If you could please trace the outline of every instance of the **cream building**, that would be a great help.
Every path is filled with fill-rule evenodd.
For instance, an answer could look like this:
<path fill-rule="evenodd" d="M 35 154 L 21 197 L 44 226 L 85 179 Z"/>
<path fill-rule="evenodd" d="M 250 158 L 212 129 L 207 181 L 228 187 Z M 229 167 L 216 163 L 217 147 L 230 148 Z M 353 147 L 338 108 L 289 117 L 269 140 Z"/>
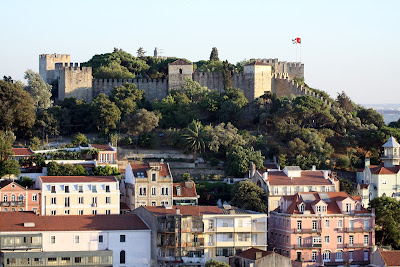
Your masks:
<path fill-rule="evenodd" d="M 40 176 L 36 181 L 36 187 L 41 190 L 41 215 L 71 215 L 120 214 L 120 193 L 118 180 L 113 176 Z"/>

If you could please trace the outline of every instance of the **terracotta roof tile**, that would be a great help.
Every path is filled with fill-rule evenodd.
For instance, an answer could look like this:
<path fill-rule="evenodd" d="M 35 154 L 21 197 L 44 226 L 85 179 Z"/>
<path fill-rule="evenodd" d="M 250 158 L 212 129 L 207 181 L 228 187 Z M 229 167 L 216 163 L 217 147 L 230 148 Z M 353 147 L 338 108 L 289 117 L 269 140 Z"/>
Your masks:
<path fill-rule="evenodd" d="M 30 148 L 12 148 L 12 152 L 13 151 L 15 156 L 31 156 L 35 154 Z"/>
<path fill-rule="evenodd" d="M 174 62 L 167 64 L 170 65 L 192 65 L 192 63 L 190 63 L 181 59 L 177 59 L 179 60 L 175 60 Z"/>
<path fill-rule="evenodd" d="M 135 214 L 102 215 L 78 215 L 40 216 L 30 212 L 0 212 L 0 232 L 27 231 L 81 231 L 104 230 L 145 230 L 149 229 L 145 223 Z M 24 223 L 31 222 L 35 223 L 35 227 L 24 227 Z"/>
<path fill-rule="evenodd" d="M 322 171 L 302 171 L 301 173 L 301 177 L 293 177 L 292 179 L 286 175 L 283 171 L 274 171 L 272 172 L 268 172 L 268 180 L 271 186 L 272 185 L 299 185 L 303 186 L 314 185 L 332 185 L 330 179 L 325 179 Z"/>
<path fill-rule="evenodd" d="M 114 151 L 112 147 L 110 145 L 106 144 L 90 144 L 90 146 L 96 149 L 98 149 L 104 151 Z"/>
<path fill-rule="evenodd" d="M 385 262 L 386 266 L 399 266 L 400 264 L 400 250 L 395 250 L 397 251 L 379 251 L 382 257 Z"/>
<path fill-rule="evenodd" d="M 115 176 L 40 176 L 41 179 L 43 183 L 84 183 L 103 182 L 117 182 Z"/>
<path fill-rule="evenodd" d="M 132 163 L 130 164 L 134 175 L 137 177 L 139 176 L 138 173 L 143 173 L 144 177 L 147 177 L 147 171 L 151 169 L 150 164 L 148 163 Z M 163 177 L 169 176 L 172 177 L 167 164 L 165 163 L 160 163 L 161 169 L 159 175 Z"/>
<path fill-rule="evenodd" d="M 399 166 L 391 167 L 378 166 L 374 168 L 370 168 L 372 174 L 378 174 L 382 175 L 389 174 L 396 174 L 398 173 L 400 169 Z"/>
<path fill-rule="evenodd" d="M 9 180 L 0 180 L 0 189 L 10 184 L 11 183 L 13 182 Z"/>
<path fill-rule="evenodd" d="M 187 187 L 185 182 L 180 182 L 182 183 L 174 183 L 173 186 L 173 197 L 175 198 L 184 197 L 188 197 L 197 198 L 196 186 L 194 182 L 193 181 L 193 185 L 191 188 Z M 180 186 L 181 190 L 181 193 L 178 197 L 177 192 L 177 186 Z"/>
<path fill-rule="evenodd" d="M 204 214 L 223 214 L 223 213 L 222 209 L 217 206 L 172 206 L 171 208 L 167 208 L 163 206 L 141 206 L 144 208 L 155 215 L 155 216 L 159 216 L 172 215 L 176 214 L 176 209 L 179 209 L 181 215 L 198 216 L 200 216 Z"/>
<path fill-rule="evenodd" d="M 252 260 L 256 260 L 256 254 L 257 252 L 261 252 L 263 257 L 273 254 L 275 252 L 269 251 L 267 251 L 252 247 L 252 248 L 246 250 L 240 253 L 236 254 L 236 256 Z"/>

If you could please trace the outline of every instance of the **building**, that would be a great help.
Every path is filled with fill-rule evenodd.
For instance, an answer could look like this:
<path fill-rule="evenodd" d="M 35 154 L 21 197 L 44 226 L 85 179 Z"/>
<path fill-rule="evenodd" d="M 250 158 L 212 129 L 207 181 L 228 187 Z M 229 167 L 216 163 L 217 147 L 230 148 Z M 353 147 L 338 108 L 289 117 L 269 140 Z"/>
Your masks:
<path fill-rule="evenodd" d="M 399 250 L 393 251 L 378 249 L 372 253 L 371 260 L 371 266 L 380 267 L 400 267 L 400 252 Z"/>
<path fill-rule="evenodd" d="M 383 146 L 384 152 L 381 158 L 384 164 L 376 165 L 370 165 L 369 159 L 366 159 L 365 163 L 365 167 L 362 171 L 357 173 L 357 183 L 360 184 L 360 189 L 358 189 L 358 194 L 363 197 L 363 201 L 367 207 L 369 202 L 376 197 L 388 196 L 400 200 L 400 168 L 399 164 L 400 158 L 400 145 L 394 137 L 390 137 L 388 141 Z M 367 188 L 368 192 L 365 191 Z M 364 197 L 368 196 L 368 198 Z"/>
<path fill-rule="evenodd" d="M 151 255 L 150 238 L 151 233 L 147 225 L 136 215 L 132 214 L 110 215 L 59 216 L 39 216 L 29 212 L 22 212 L 8 213 L 0 212 L 0 265 L 5 267 L 12 266 L 110 266 L 150 266 Z"/>
<path fill-rule="evenodd" d="M 263 171 L 265 172 L 255 171 L 250 180 L 262 188 L 266 192 L 268 201 L 268 211 L 275 210 L 280 204 L 280 200 L 282 196 L 290 196 L 302 192 L 309 192 L 313 191 L 318 192 L 339 192 L 339 182 L 334 173 L 330 173 L 330 171 L 312 170 L 303 171 L 297 166 L 287 166 L 281 171 Z"/>
<path fill-rule="evenodd" d="M 120 214 L 120 196 L 118 180 L 113 176 L 41 176 L 36 179 L 36 187 L 41 190 L 41 215 L 73 215 L 106 214 Z"/>
<path fill-rule="evenodd" d="M 171 206 L 173 202 L 173 178 L 168 163 L 158 162 L 150 162 L 148 163 L 131 163 L 126 166 L 124 178 L 121 183 L 121 193 L 122 197 L 121 201 L 127 204 L 132 211 L 139 206 Z"/>
<path fill-rule="evenodd" d="M 0 180 L 0 211 L 32 211 L 35 213 L 40 213 L 41 191 L 32 189 L 25 188 L 13 181 L 9 180 Z"/>
<path fill-rule="evenodd" d="M 346 192 L 309 192 L 305 193 L 297 193 L 293 196 L 281 196 L 280 207 L 270 212 L 269 227 L 269 246 L 278 253 L 289 257 L 293 260 L 303 262 L 303 266 L 317 266 L 323 265 L 338 266 L 350 261 L 352 265 L 365 265 L 369 263 L 370 257 L 375 241 L 375 217 L 374 210 L 371 212 L 362 207 L 360 197 L 350 197 Z"/>
<path fill-rule="evenodd" d="M 178 183 L 173 183 L 173 205 L 198 205 L 198 200 L 199 196 L 197 195 L 195 182 L 190 180 L 189 181 Z"/>
<path fill-rule="evenodd" d="M 254 246 L 261 249 L 266 249 L 267 237 L 267 215 L 258 213 L 240 210 L 232 208 L 222 209 L 216 206 L 180 206 L 164 207 L 142 206 L 131 212 L 139 215 L 149 226 L 152 231 L 152 247 L 155 248 L 152 253 L 152 258 L 158 264 L 154 266 L 204 266 L 205 262 L 212 259 L 228 263 L 230 256 Z"/>
<path fill-rule="evenodd" d="M 110 165 L 114 167 L 117 167 L 117 151 L 116 147 L 112 147 L 111 145 L 107 144 L 90 144 L 87 146 L 91 149 L 97 149 L 98 151 L 99 152 L 94 155 L 98 165 Z"/>
<path fill-rule="evenodd" d="M 230 257 L 229 262 L 230 267 L 266 267 L 264 266 L 273 267 L 292 267 L 291 259 L 287 257 L 283 256 L 272 251 L 267 251 L 259 249 L 253 247 L 249 249 L 239 253 L 234 256 Z"/>
<path fill-rule="evenodd" d="M 10 156 L 12 158 L 18 161 L 21 159 L 29 159 L 33 157 L 35 153 L 29 148 L 12 148 L 14 155 Z"/>

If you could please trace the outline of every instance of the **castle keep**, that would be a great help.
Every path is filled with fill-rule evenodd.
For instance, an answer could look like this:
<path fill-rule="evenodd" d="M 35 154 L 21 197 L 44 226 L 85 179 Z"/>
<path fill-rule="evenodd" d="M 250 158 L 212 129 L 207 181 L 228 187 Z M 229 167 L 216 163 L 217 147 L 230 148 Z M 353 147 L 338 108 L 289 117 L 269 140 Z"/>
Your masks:
<path fill-rule="evenodd" d="M 220 92 L 224 92 L 223 79 L 223 74 L 219 72 L 205 72 L 193 71 L 193 64 L 179 59 L 169 64 L 168 69 L 168 79 L 94 79 L 92 75 L 92 68 L 79 66 L 79 63 L 70 63 L 70 55 L 56 54 L 44 54 L 39 56 L 39 73 L 46 83 L 53 84 L 58 82 L 58 99 L 63 100 L 69 97 L 74 97 L 89 102 L 99 94 L 102 93 L 109 95 L 113 87 L 122 85 L 126 83 L 134 83 L 140 89 L 144 90 L 146 98 L 151 101 L 157 99 L 165 98 L 172 90 L 180 89 L 184 84 L 186 79 L 191 79 L 208 88 Z M 249 101 L 256 99 L 266 92 L 270 92 L 275 93 L 278 97 L 290 95 L 310 95 L 318 98 L 331 105 L 321 97 L 294 82 L 294 77 L 304 78 L 304 64 L 297 62 L 281 62 L 276 59 L 258 59 L 244 66 L 244 71 L 240 73 L 233 73 L 232 78 L 233 86 L 242 90 Z"/>

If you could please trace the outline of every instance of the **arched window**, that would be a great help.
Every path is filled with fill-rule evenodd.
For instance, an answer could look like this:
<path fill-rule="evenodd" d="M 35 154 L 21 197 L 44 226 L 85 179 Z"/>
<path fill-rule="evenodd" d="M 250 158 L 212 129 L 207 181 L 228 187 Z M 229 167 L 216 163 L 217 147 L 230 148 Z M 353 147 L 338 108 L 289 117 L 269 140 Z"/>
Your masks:
<path fill-rule="evenodd" d="M 183 70 L 181 69 L 179 69 L 179 74 L 182 74 L 183 72 Z"/>
<path fill-rule="evenodd" d="M 8 211 L 7 208 L 4 208 L 3 211 Z"/>
<path fill-rule="evenodd" d="M 13 193 L 11 196 L 11 201 L 14 202 L 15 200 L 15 195 Z"/>
<path fill-rule="evenodd" d="M 23 211 L 22 207 L 21 209 L 20 207 L 18 211 Z"/>
<path fill-rule="evenodd" d="M 125 264 L 125 252 L 123 249 L 120 253 L 120 264 Z"/>
<path fill-rule="evenodd" d="M 322 257 L 323 255 L 323 259 L 324 263 L 326 261 L 330 261 L 331 256 L 331 252 L 328 250 L 326 250 L 324 251 Z"/>
<path fill-rule="evenodd" d="M 18 199 L 18 201 L 23 201 L 24 199 L 24 198 L 23 194 L 19 194 Z"/>
<path fill-rule="evenodd" d="M 8 195 L 6 194 L 4 195 L 3 196 L 3 202 L 8 202 Z"/>
<path fill-rule="evenodd" d="M 16 211 L 15 208 L 12 208 L 12 210 L 10 210 L 15 212 Z"/>

